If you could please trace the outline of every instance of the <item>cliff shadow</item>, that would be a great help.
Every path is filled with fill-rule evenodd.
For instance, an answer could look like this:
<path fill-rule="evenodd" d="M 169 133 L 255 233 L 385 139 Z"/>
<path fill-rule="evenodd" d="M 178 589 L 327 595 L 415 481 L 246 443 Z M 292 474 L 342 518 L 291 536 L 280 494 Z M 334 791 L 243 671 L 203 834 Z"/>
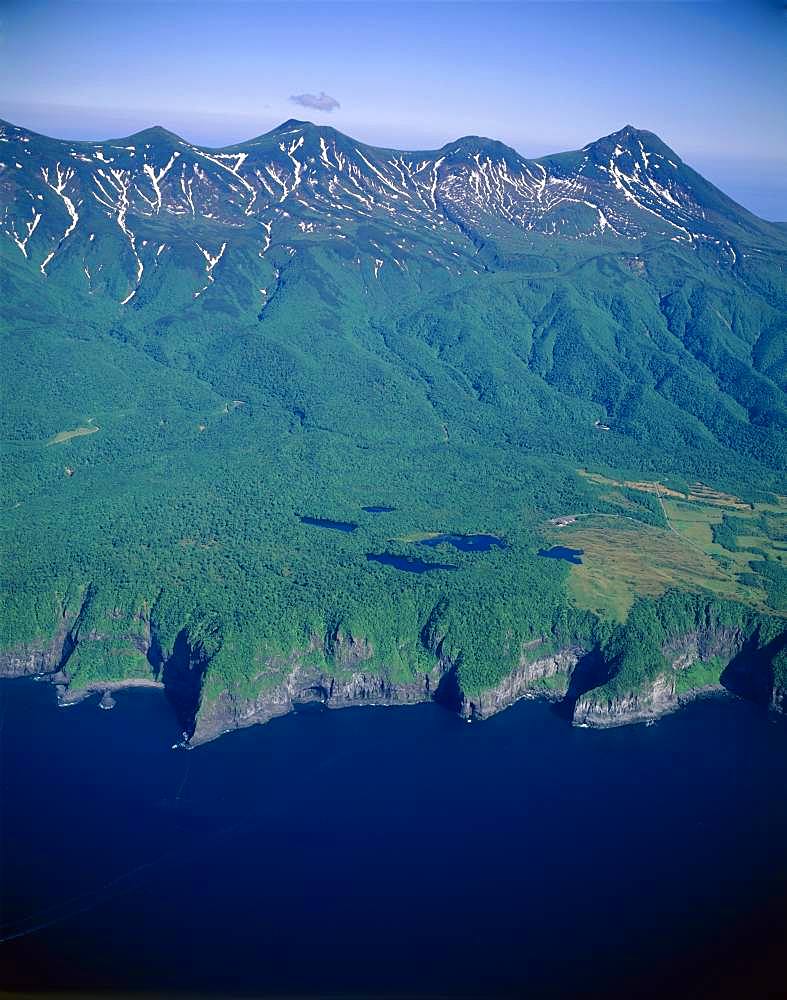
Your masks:
<path fill-rule="evenodd" d="M 433 701 L 457 714 L 461 709 L 464 701 L 464 696 L 458 681 L 457 666 L 453 665 L 443 673 L 432 694 Z"/>
<path fill-rule="evenodd" d="M 165 659 L 158 635 L 156 629 L 151 627 L 150 641 L 146 656 L 156 680 L 162 680 L 161 674 Z"/>
<path fill-rule="evenodd" d="M 761 705 L 769 705 L 773 695 L 774 678 L 772 662 L 774 657 L 785 644 L 784 638 L 780 637 L 764 645 L 759 645 L 759 636 L 756 634 L 745 642 L 742 648 L 730 661 L 721 673 L 720 680 L 722 686 L 735 695 Z"/>
<path fill-rule="evenodd" d="M 196 718 L 200 703 L 202 686 L 207 663 L 200 651 L 193 648 L 189 640 L 188 630 L 184 628 L 178 634 L 173 645 L 172 655 L 164 659 L 159 645 L 151 646 L 151 656 L 157 649 L 159 658 L 157 665 L 151 658 L 151 663 L 158 678 L 163 682 L 166 695 L 174 710 L 184 739 L 190 739 L 196 727 Z"/>
<path fill-rule="evenodd" d="M 579 699 L 589 691 L 605 683 L 610 677 L 610 670 L 601 653 L 600 648 L 596 647 L 581 657 L 571 675 L 567 691 L 563 699 L 552 704 L 552 708 L 559 716 L 569 722 L 573 721 L 576 704 Z"/>

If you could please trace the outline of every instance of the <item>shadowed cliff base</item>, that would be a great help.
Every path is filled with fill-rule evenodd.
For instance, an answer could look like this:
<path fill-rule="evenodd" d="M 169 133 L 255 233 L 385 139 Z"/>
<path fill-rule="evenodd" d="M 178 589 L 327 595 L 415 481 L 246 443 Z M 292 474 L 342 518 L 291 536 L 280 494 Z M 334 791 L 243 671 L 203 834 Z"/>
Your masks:
<path fill-rule="evenodd" d="M 180 728 L 186 741 L 193 735 L 200 703 L 203 680 L 208 661 L 202 654 L 201 650 L 192 648 L 187 629 L 183 629 L 176 637 L 171 655 L 153 666 L 157 673 L 160 671 L 166 694 L 176 714 Z"/>
<path fill-rule="evenodd" d="M 720 683 L 726 690 L 747 700 L 763 705 L 773 703 L 776 695 L 773 663 L 776 656 L 785 646 L 785 637 L 781 637 L 760 647 L 757 636 L 752 636 L 729 662 L 721 674 Z"/>
<path fill-rule="evenodd" d="M 577 701 L 583 695 L 606 682 L 610 676 L 610 668 L 603 658 L 600 648 L 596 647 L 580 658 L 570 677 L 568 689 L 564 698 L 552 704 L 553 710 L 562 718 L 569 722 L 573 721 Z"/>

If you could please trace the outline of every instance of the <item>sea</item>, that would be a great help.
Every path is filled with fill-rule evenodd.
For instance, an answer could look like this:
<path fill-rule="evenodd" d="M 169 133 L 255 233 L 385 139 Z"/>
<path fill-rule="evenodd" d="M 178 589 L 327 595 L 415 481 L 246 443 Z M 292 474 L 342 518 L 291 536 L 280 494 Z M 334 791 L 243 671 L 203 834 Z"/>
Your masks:
<path fill-rule="evenodd" d="M 0 988 L 9 991 L 217 996 L 379 997 L 782 996 L 787 925 L 787 720 L 733 697 L 702 700 L 659 722 L 606 730 L 572 728 L 547 702 L 522 702 L 489 720 L 468 724 L 438 705 L 330 710 L 315 706 L 187 751 L 173 748 L 179 737 L 176 716 L 160 690 L 121 690 L 112 711 L 99 710 L 97 698 L 59 709 L 51 684 L 25 679 L 0 681 L 1 835 Z"/>

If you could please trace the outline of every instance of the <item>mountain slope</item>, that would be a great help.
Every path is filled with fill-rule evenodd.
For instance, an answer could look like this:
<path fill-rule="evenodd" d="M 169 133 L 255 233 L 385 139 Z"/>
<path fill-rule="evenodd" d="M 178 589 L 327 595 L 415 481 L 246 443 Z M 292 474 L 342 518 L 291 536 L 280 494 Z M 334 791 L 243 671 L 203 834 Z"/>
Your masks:
<path fill-rule="evenodd" d="M 406 152 L 369 147 L 326 127 L 290 120 L 262 137 L 222 150 L 201 149 L 158 127 L 107 143 L 58 142 L 4 123 L 0 133 L 4 351 L 9 371 L 4 444 L 7 663 L 63 667 L 71 690 L 156 675 L 181 697 L 189 730 L 195 711 L 217 728 L 266 715 L 261 702 L 299 663 L 314 691 L 360 673 L 403 691 L 451 668 L 467 697 L 505 682 L 533 650 L 601 649 L 614 670 L 617 627 L 645 642 L 629 616 L 672 590 L 706 602 L 690 614 L 734 621 L 742 641 L 782 645 L 787 237 L 782 228 L 755 218 L 698 175 L 654 135 L 628 127 L 578 151 L 530 161 L 492 140 L 467 136 L 436 151 Z M 539 556 L 539 550 L 574 533 L 589 553 L 581 566 Z M 557 529 L 550 520 L 589 516 Z"/>

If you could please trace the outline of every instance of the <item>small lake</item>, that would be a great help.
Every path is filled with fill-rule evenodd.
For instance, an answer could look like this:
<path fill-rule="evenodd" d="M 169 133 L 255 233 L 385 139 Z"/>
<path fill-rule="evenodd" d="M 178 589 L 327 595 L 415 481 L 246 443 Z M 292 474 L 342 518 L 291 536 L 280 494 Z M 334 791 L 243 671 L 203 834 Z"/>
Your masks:
<path fill-rule="evenodd" d="M 388 553 L 374 554 L 369 553 L 366 560 L 391 566 L 402 571 L 417 573 L 423 573 L 436 570 L 455 571 L 458 567 L 450 564 L 434 563 L 426 562 L 422 560 Z"/>
<path fill-rule="evenodd" d="M 355 522 L 348 522 L 308 516 L 302 516 L 298 519 L 303 523 L 308 525 L 350 533 L 356 530 L 358 526 Z"/>
<path fill-rule="evenodd" d="M 506 549 L 507 545 L 503 540 L 492 534 L 472 534 L 466 535 L 445 533 L 429 538 L 420 540 L 417 544 L 434 547 L 444 544 L 449 544 L 459 551 L 466 552 L 486 552 L 494 548 Z"/>
<path fill-rule="evenodd" d="M 582 555 L 584 555 L 584 549 L 577 549 L 561 546 L 554 546 L 549 549 L 540 549 L 537 555 L 547 558 L 562 560 L 577 565 L 582 564 Z"/>
<path fill-rule="evenodd" d="M 394 512 L 396 508 L 389 506 L 365 506 L 361 508 L 364 512 L 372 514 L 377 514 Z"/>

